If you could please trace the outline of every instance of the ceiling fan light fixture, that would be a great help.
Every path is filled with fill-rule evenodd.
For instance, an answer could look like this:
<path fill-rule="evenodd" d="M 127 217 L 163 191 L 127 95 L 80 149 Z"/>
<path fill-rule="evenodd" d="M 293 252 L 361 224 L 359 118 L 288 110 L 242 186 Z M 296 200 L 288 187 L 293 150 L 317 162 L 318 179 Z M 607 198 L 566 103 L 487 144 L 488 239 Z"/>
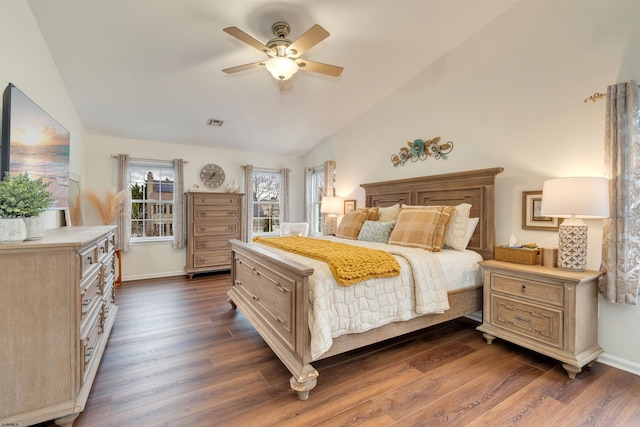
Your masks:
<path fill-rule="evenodd" d="M 287 80 L 293 76 L 297 72 L 299 68 L 295 61 L 289 58 L 283 57 L 273 57 L 266 61 L 265 65 L 268 71 L 278 80 Z"/>

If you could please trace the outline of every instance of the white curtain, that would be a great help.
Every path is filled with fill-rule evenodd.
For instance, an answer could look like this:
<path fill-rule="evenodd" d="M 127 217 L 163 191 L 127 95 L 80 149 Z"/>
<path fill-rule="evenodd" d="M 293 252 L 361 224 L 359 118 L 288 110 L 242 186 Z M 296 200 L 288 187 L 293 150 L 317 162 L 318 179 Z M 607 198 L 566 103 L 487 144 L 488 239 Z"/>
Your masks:
<path fill-rule="evenodd" d="M 244 191 L 245 195 L 243 203 L 243 224 L 242 240 L 246 242 L 250 241 L 252 234 L 253 212 L 253 165 L 244 165 Z"/>
<path fill-rule="evenodd" d="M 640 279 L 640 125 L 639 90 L 636 81 L 632 81 L 609 86 L 607 92 L 606 122 L 605 129 L 605 169 L 610 182 L 610 218 L 605 220 L 603 229 L 602 268 L 606 273 L 600 283 L 600 291 L 608 302 L 636 304 Z"/>
<path fill-rule="evenodd" d="M 173 199 L 174 204 L 173 219 L 173 248 L 185 248 L 185 231 L 184 208 L 184 188 L 183 167 L 184 163 L 183 159 L 173 159 L 174 169 L 174 176 Z"/>
<path fill-rule="evenodd" d="M 304 210 L 303 214 L 304 222 L 306 222 L 311 226 L 314 224 L 313 219 L 313 206 L 312 193 L 313 172 L 313 168 L 305 168 L 304 177 Z"/>
<path fill-rule="evenodd" d="M 336 164 L 335 161 L 325 161 L 323 166 L 324 168 L 324 192 L 323 196 L 335 196 L 334 183 L 334 176 Z M 328 214 L 322 214 L 322 228 L 323 234 L 328 234 L 335 233 L 334 219 L 329 217 Z"/>
<path fill-rule="evenodd" d="M 289 222 L 289 183 L 290 169 L 284 168 L 280 170 L 281 178 L 281 189 L 280 202 L 281 210 L 280 212 L 281 222 Z"/>
<path fill-rule="evenodd" d="M 121 207 L 122 211 L 122 215 L 118 215 L 116 223 L 117 227 L 115 235 L 115 249 L 125 252 L 129 252 L 131 241 L 131 204 L 130 181 L 130 157 L 126 154 L 118 154 L 117 159 L 117 192 L 126 190 L 126 196 Z"/>

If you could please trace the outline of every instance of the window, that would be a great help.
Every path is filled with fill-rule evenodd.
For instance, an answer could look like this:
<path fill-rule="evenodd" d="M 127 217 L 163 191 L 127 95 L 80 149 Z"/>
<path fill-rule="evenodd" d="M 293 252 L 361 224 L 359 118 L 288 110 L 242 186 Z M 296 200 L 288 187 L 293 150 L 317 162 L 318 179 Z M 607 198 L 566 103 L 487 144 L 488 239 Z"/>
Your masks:
<path fill-rule="evenodd" d="M 173 235 L 173 205 L 174 167 L 172 162 L 166 162 L 131 160 L 130 166 L 131 194 L 131 234 L 132 242 L 166 240 L 171 240 Z"/>
<path fill-rule="evenodd" d="M 253 206 L 252 235 L 257 235 L 274 234 L 280 232 L 280 223 L 281 217 L 280 213 L 281 191 L 281 176 L 279 172 L 275 172 L 262 170 L 254 170 L 253 175 Z"/>
<path fill-rule="evenodd" d="M 322 223 L 322 216 L 320 212 L 320 208 L 322 197 L 325 193 L 324 188 L 325 184 L 324 167 L 321 166 L 313 168 L 311 178 L 311 221 L 310 228 L 311 234 L 323 234 Z"/>

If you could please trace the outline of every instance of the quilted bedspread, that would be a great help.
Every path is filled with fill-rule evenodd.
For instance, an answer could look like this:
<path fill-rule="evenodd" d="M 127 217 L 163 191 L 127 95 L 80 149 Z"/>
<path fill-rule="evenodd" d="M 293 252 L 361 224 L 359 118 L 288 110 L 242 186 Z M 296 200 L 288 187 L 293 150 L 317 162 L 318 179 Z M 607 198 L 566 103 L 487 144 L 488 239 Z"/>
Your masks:
<path fill-rule="evenodd" d="M 314 361 L 331 347 L 334 338 L 346 334 L 363 332 L 392 322 L 408 320 L 422 314 L 441 313 L 450 308 L 444 282 L 444 273 L 436 256 L 425 250 L 377 243 L 350 240 L 349 244 L 384 250 L 394 255 L 400 266 L 401 272 L 399 276 L 388 278 L 373 278 L 348 287 L 337 285 L 328 265 L 324 262 L 269 247 L 269 249 L 314 269 L 314 274 L 310 277 L 311 307 L 309 314 L 309 324 L 311 335 L 311 354 Z M 343 243 L 345 239 L 337 239 Z"/>

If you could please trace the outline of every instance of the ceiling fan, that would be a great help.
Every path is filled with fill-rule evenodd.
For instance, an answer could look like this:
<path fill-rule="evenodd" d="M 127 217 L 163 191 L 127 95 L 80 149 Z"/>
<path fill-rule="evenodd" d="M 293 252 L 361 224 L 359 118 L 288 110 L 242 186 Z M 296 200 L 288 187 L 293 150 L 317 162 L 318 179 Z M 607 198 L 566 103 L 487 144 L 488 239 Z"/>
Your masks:
<path fill-rule="evenodd" d="M 287 38 L 291 27 L 285 22 L 280 21 L 273 24 L 272 29 L 275 36 L 264 44 L 236 27 L 223 28 L 223 31 L 265 54 L 270 58 L 265 60 L 247 64 L 224 69 L 222 71 L 229 74 L 263 66 L 279 81 L 281 90 L 288 88 L 284 81 L 288 80 L 300 69 L 337 77 L 342 73 L 344 68 L 300 58 L 302 54 L 329 36 L 328 32 L 317 23 L 296 40 L 292 41 Z"/>

